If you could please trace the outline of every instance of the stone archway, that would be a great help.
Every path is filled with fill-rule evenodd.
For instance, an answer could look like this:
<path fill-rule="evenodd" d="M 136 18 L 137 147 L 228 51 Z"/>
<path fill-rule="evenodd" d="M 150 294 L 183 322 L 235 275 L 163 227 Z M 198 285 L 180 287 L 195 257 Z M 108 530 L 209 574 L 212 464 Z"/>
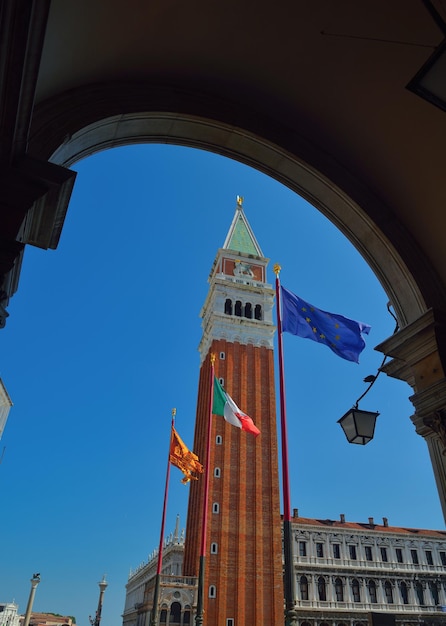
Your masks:
<path fill-rule="evenodd" d="M 401 330 L 377 348 L 393 359 L 385 368 L 387 374 L 406 381 L 415 392 L 411 399 L 416 409 L 413 419 L 418 433 L 425 437 L 430 452 L 444 513 L 446 514 L 446 464 L 443 452 L 446 448 L 446 319 L 444 313 L 446 294 L 430 263 L 389 209 L 359 180 L 355 179 L 339 165 L 334 156 L 285 128 L 272 118 L 249 115 L 234 102 L 212 99 L 184 89 L 133 83 L 89 85 L 64 94 L 37 106 L 34 116 L 29 145 L 29 155 L 39 161 L 48 161 L 64 168 L 100 150 L 135 143 L 168 143 L 204 149 L 243 162 L 274 178 L 306 199 L 333 222 L 363 256 L 379 280 L 395 310 Z M 32 220 L 41 220 L 54 210 L 50 200 L 34 206 Z M 65 214 L 52 215 L 55 232 L 53 239 L 57 242 Z"/>

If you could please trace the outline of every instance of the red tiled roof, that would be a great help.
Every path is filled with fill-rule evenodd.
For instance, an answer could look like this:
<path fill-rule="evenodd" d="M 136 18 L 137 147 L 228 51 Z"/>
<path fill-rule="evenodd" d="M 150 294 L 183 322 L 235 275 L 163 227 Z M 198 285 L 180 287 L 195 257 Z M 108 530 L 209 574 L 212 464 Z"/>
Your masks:
<path fill-rule="evenodd" d="M 412 528 L 399 527 L 387 525 L 365 523 L 353 522 L 326 519 L 326 520 L 298 517 L 293 517 L 290 522 L 302 525 L 314 526 L 322 528 L 334 528 L 390 533 L 397 533 L 405 535 L 418 536 L 429 536 L 434 538 L 446 540 L 446 531 Z"/>

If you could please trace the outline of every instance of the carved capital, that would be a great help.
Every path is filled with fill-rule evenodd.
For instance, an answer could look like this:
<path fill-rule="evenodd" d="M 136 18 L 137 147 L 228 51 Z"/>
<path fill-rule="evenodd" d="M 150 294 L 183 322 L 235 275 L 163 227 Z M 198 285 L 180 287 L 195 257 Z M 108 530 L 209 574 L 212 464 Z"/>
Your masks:
<path fill-rule="evenodd" d="M 436 411 L 433 415 L 423 418 L 423 424 L 437 434 L 441 442 L 442 446 L 442 456 L 446 455 L 446 411 Z"/>
<path fill-rule="evenodd" d="M 446 426 L 444 423 L 446 419 L 446 379 L 441 379 L 428 388 L 413 395 L 410 399 L 415 408 L 415 414 L 411 418 L 416 428 L 417 433 L 426 438 L 435 433 L 439 436 L 444 449 L 446 445 L 446 439 L 442 429 Z"/>
<path fill-rule="evenodd" d="M 405 381 L 412 387 L 415 393 L 410 397 L 415 409 L 415 413 L 411 418 L 415 426 L 417 433 L 427 439 L 437 439 L 443 453 L 446 449 L 446 318 L 445 312 L 430 309 L 416 320 L 379 345 L 376 349 L 393 358 L 382 369 L 388 375 Z"/>
<path fill-rule="evenodd" d="M 388 375 L 406 381 L 416 392 L 420 392 L 446 377 L 446 314 L 442 311 L 430 309 L 419 318 L 390 337 L 375 348 L 393 359 L 381 369 Z"/>

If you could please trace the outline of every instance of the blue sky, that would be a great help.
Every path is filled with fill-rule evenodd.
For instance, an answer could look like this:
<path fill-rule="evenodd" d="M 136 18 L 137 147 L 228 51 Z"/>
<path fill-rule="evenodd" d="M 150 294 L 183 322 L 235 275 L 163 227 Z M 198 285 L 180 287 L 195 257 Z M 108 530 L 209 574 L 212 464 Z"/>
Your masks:
<path fill-rule="evenodd" d="M 410 388 L 404 383 L 381 375 L 360 408 L 380 411 L 374 440 L 367 446 L 348 445 L 337 422 L 366 388 L 363 377 L 376 372 L 383 356 L 373 348 L 394 332 L 394 321 L 387 311 L 387 297 L 362 257 L 329 221 L 299 197 L 276 182 L 243 165 L 212 154 L 186 148 L 148 145 L 127 147 L 103 152 L 73 166 L 78 176 L 58 250 L 26 249 L 19 289 L 11 301 L 7 326 L 0 333 L 0 374 L 14 403 L 0 446 L 5 452 L 0 467 L 2 556 L 0 560 L 0 602 L 17 601 L 21 613 L 25 612 L 32 572 L 42 572 L 33 610 L 75 615 L 79 625 L 85 626 L 96 609 L 102 575 L 107 574 L 102 625 L 120 626 L 129 569 L 137 567 L 158 544 L 172 407 L 177 409 L 176 427 L 184 441 L 192 448 L 199 368 L 200 310 L 207 293 L 207 279 L 218 248 L 222 246 L 234 214 L 237 194 L 244 196 L 244 211 L 266 257 L 270 258 L 269 279 L 273 284 L 273 263 L 281 263 L 281 283 L 317 307 L 368 323 L 372 328 L 359 365 L 340 359 L 324 346 L 286 334 L 284 341 L 292 507 L 298 508 L 302 516 L 366 521 L 369 517 L 408 527 L 445 528 L 426 445 L 411 425 Z M 184 528 L 188 491 L 177 469 L 172 467 L 166 530 L 173 531 L 177 513 Z"/>

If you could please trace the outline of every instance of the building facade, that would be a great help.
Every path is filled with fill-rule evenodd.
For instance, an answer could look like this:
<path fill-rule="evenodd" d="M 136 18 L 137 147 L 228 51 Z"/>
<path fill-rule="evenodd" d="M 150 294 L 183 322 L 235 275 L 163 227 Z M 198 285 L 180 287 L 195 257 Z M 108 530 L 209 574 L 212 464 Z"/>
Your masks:
<path fill-rule="evenodd" d="M 371 517 L 365 524 L 347 522 L 342 514 L 339 521 L 299 518 L 296 510 L 292 522 L 293 529 L 295 573 L 299 626 L 365 626 L 372 614 L 381 615 L 392 615 L 397 623 L 406 626 L 413 624 L 446 624 L 446 531 L 439 531 L 392 527 L 384 517 L 382 524 L 376 524 Z"/>
<path fill-rule="evenodd" d="M 18 614 L 18 605 L 13 602 L 11 603 L 0 603 L 0 626 L 19 626 L 20 617 Z"/>
<path fill-rule="evenodd" d="M 197 581 L 194 577 L 188 578 L 182 576 L 182 572 L 184 556 L 184 531 L 179 532 L 179 517 L 177 517 L 177 524 L 174 532 L 166 538 L 163 547 L 163 563 L 160 582 L 159 611 L 159 623 L 179 626 L 185 626 L 193 623 L 193 608 L 196 602 Z M 148 626 L 150 622 L 150 613 L 152 609 L 158 558 L 158 548 L 149 555 L 147 562 L 141 563 L 135 570 L 130 572 L 126 588 L 126 596 L 123 617 L 123 626 Z"/>
<path fill-rule="evenodd" d="M 51 613 L 41 613 L 31 612 L 29 626 L 73 626 L 73 618 L 70 616 L 62 616 L 57 614 Z M 21 616 L 21 625 L 24 621 L 24 616 Z"/>
<path fill-rule="evenodd" d="M 446 626 L 446 531 L 392 527 L 384 517 L 382 524 L 376 524 L 371 517 L 367 523 L 348 522 L 342 514 L 339 520 L 322 520 L 299 517 L 296 509 L 292 521 L 294 568 L 296 584 L 296 604 L 299 626 L 364 626 L 381 624 L 403 626 Z M 124 626 L 144 626 L 147 610 L 142 610 L 146 589 L 152 587 L 156 569 L 156 557 L 140 567 L 128 578 Z M 194 606 L 182 591 L 181 608 L 176 608 L 181 596 L 172 588 L 163 595 L 160 624 L 170 626 L 194 623 Z M 179 541 L 175 553 L 175 567 L 180 568 L 184 554 L 184 541 Z M 166 543 L 166 554 L 170 555 L 169 538 Z M 171 560 L 169 555 L 166 559 L 166 572 Z M 247 621 L 242 626 L 255 623 Z"/>

